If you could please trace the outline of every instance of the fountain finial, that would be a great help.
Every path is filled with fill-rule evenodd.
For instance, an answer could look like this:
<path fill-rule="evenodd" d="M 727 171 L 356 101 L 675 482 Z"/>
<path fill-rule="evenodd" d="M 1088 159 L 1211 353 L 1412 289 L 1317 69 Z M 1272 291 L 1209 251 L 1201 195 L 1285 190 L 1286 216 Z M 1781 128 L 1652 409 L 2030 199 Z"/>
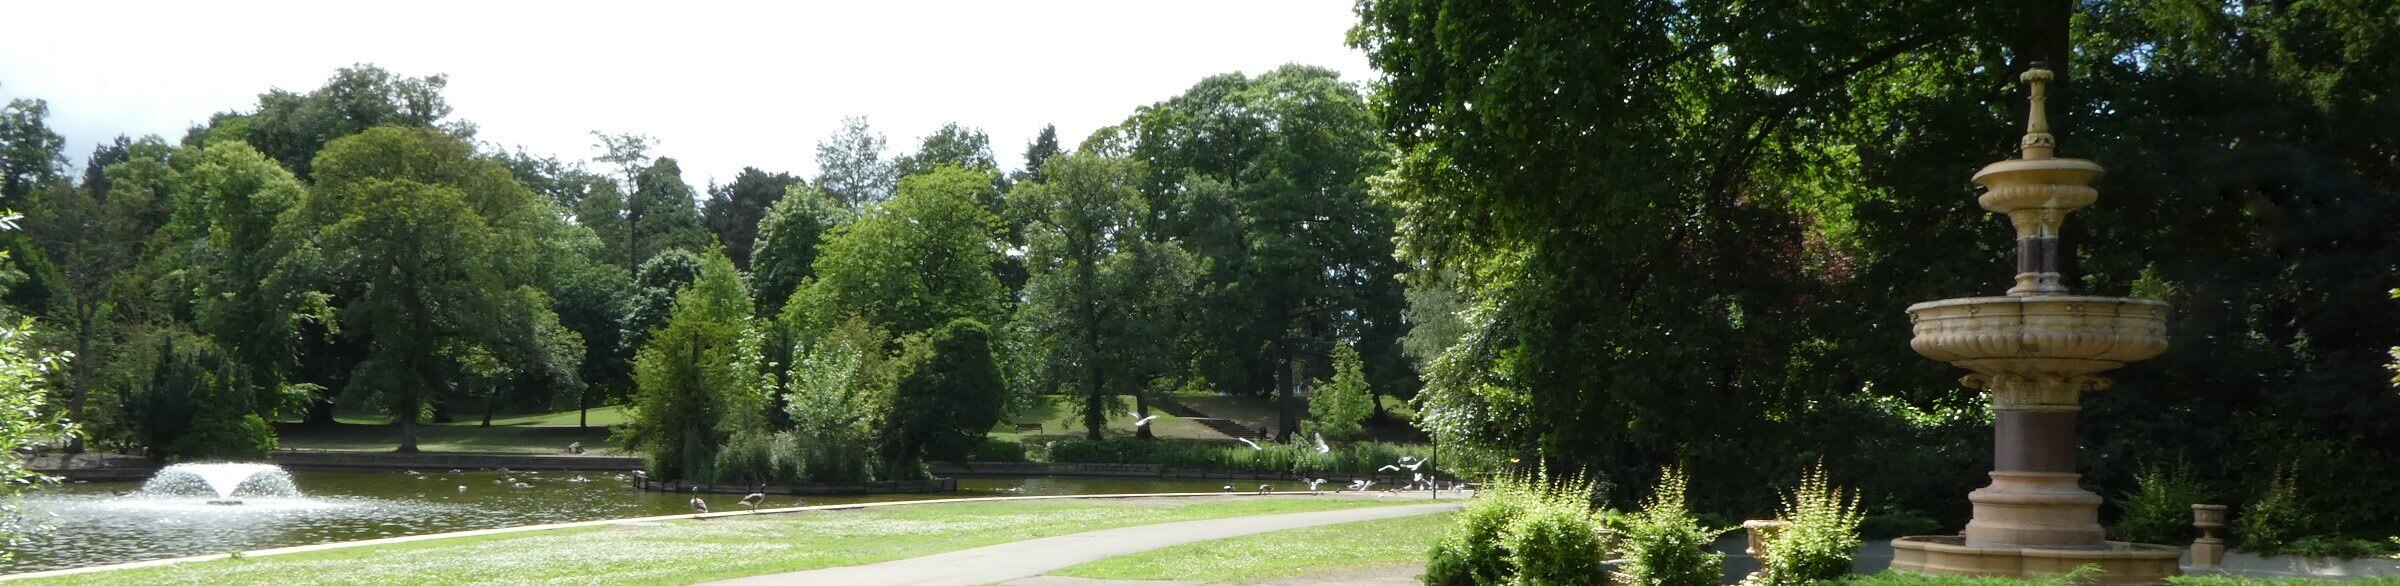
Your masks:
<path fill-rule="evenodd" d="M 2053 73 L 2041 62 L 2036 61 L 2032 68 L 2021 74 L 2020 79 L 2029 84 L 2029 117 L 2026 134 L 2021 141 L 2022 158 L 2030 160 L 2054 158 L 2055 138 L 2050 132 L 2046 108 L 2047 86 L 2054 78 Z"/>

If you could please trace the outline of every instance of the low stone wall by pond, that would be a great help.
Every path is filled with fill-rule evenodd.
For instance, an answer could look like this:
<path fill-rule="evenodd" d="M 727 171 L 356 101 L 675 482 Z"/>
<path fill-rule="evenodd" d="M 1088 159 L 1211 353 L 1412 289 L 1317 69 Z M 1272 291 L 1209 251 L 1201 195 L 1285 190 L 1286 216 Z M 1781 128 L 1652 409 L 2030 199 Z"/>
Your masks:
<path fill-rule="evenodd" d="M 936 462 L 929 465 L 930 470 L 937 475 L 956 476 L 1058 476 L 1126 478 L 1273 480 L 1294 480 L 1295 476 L 1287 473 L 1171 468 L 1155 464 L 1021 462 Z"/>
<path fill-rule="evenodd" d="M 772 495 L 817 496 L 845 495 L 946 493 L 957 491 L 957 481 L 953 478 L 935 478 L 921 481 L 873 481 L 852 485 L 821 485 L 817 484 L 793 485 L 726 484 L 647 480 L 638 481 L 638 487 L 645 491 L 679 493 L 743 494 L 760 493 Z"/>
<path fill-rule="evenodd" d="M 147 479 L 165 464 L 161 461 L 152 457 L 114 453 L 87 452 L 78 454 L 52 453 L 34 454 L 25 458 L 27 467 L 38 473 L 73 481 L 135 481 Z"/>
<path fill-rule="evenodd" d="M 269 460 L 288 469 L 311 471 L 341 471 L 479 469 L 604 471 L 638 471 L 644 464 L 642 458 L 625 456 L 462 453 L 413 453 L 295 450 L 279 450 L 271 454 Z"/>

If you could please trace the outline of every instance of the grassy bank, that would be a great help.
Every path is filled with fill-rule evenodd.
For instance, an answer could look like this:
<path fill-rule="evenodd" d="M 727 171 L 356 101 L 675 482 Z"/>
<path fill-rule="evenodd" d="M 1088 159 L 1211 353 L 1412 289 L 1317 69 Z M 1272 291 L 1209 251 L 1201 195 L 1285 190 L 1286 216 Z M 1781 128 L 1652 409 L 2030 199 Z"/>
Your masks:
<path fill-rule="evenodd" d="M 1117 527 L 1202 519 L 1394 505 L 1404 500 L 1296 497 L 1017 501 L 924 505 L 596 527 L 417 542 L 95 573 L 29 581 L 35 584 L 361 584 L 590 583 L 638 584 L 680 583 L 887 561 L 1029 539 Z"/>
<path fill-rule="evenodd" d="M 1186 580 L 1204 578 L 1213 583 L 1244 583 L 1280 578 L 1333 574 L 1364 569 L 1423 564 L 1427 552 L 1454 521 L 1449 513 L 1318 526 L 1187 544 L 1103 560 L 1060 570 L 1052 575 L 1087 578 L 1125 580 Z"/>

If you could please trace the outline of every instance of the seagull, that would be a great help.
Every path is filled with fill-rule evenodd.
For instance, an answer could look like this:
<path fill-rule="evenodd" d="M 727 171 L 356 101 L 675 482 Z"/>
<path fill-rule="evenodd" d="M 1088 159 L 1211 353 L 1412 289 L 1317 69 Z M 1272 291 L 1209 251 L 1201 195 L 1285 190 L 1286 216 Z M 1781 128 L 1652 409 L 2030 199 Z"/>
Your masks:
<path fill-rule="evenodd" d="M 1232 485 L 1228 484 L 1223 486 L 1222 489 L 1225 492 L 1233 492 L 1236 488 Z"/>
<path fill-rule="evenodd" d="M 1141 417 L 1135 421 L 1133 425 L 1137 428 L 1144 427 L 1151 423 L 1151 422 L 1159 417 L 1156 415 L 1150 415 L 1152 416 Z"/>
<path fill-rule="evenodd" d="M 408 470 L 403 473 L 410 476 L 417 476 L 422 475 L 418 472 L 413 470 Z"/>
<path fill-rule="evenodd" d="M 1255 450 L 1263 450 L 1263 448 L 1258 444 L 1247 438 L 1235 438 L 1240 442 L 1247 445 Z"/>
<path fill-rule="evenodd" d="M 1385 465 L 1378 469 L 1379 471 L 1384 472 L 1390 472 L 1397 471 L 1401 468 L 1396 465 Z"/>
<path fill-rule="evenodd" d="M 766 495 L 762 493 L 751 493 L 742 498 L 740 502 L 749 506 L 753 513 L 757 512 Z"/>
<path fill-rule="evenodd" d="M 1353 484 L 1352 482 L 1347 489 L 1358 492 L 1363 492 L 1373 485 L 1374 481 L 1361 479 L 1354 479 Z"/>
<path fill-rule="evenodd" d="M 1317 492 L 1320 484 L 1321 484 L 1327 481 L 1321 477 L 1307 482 L 1309 489 L 1312 493 Z"/>
<path fill-rule="evenodd" d="M 705 513 L 709 512 L 707 505 L 703 499 L 698 497 L 690 499 L 690 503 L 693 509 L 697 513 Z"/>
<path fill-rule="evenodd" d="M 514 488 L 521 489 L 532 488 L 533 485 L 525 483 L 513 483 L 512 486 Z"/>
<path fill-rule="evenodd" d="M 457 486 L 457 492 L 461 493 L 465 493 L 467 491 L 467 487 L 463 485 Z"/>
<path fill-rule="evenodd" d="M 1323 454 L 1329 453 L 1330 449 L 1320 432 L 1319 434 L 1314 434 L 1315 445 L 1318 453 Z"/>
<path fill-rule="evenodd" d="M 1412 472 L 1417 470 L 1429 461 L 1424 460 L 1420 460 L 1410 463 L 1410 458 L 1403 457 L 1400 467 L 1412 471 Z"/>

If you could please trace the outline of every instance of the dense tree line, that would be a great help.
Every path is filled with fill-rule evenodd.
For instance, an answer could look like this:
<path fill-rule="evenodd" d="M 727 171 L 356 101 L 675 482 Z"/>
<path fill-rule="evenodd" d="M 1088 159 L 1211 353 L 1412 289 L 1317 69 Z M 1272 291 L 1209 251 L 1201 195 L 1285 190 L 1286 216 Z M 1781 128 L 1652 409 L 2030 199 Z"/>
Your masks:
<path fill-rule="evenodd" d="M 1382 164 L 1362 93 L 1325 70 L 1292 66 L 1255 78 L 1217 76 L 1074 147 L 1048 127 L 1024 150 L 1022 168 L 1002 169 L 984 131 L 951 123 L 899 154 L 861 117 L 818 144 L 816 178 L 744 167 L 727 182 L 694 190 L 683 167 L 648 135 L 595 131 L 591 161 L 566 160 L 476 142 L 474 124 L 452 118 L 441 76 L 411 77 L 366 65 L 342 69 L 315 91 L 262 93 L 254 109 L 216 114 L 177 141 L 124 137 L 96 148 L 80 177 L 69 175 L 42 102 L 20 99 L 0 119 L 7 165 L 0 203 L 27 211 L 29 230 L 9 242 L 27 276 L 10 301 L 42 320 L 46 344 L 77 358 L 55 383 L 58 409 L 101 445 L 182 457 L 255 453 L 274 446 L 268 421 L 331 426 L 337 412 L 390 418 L 400 450 L 413 451 L 420 423 L 624 402 L 636 415 L 629 434 L 666 479 L 884 478 L 909 476 L 925 458 L 962 458 L 1007 411 L 1045 393 L 1077 396 L 1093 438 L 1124 395 L 1146 414 L 1156 393 L 1190 389 L 1291 396 L 1303 381 L 1335 374 L 1335 347 L 1365 349 L 1380 392 L 1403 392 L 1414 374 L 1397 357 L 1398 291 L 1386 213 L 1366 198 L 1366 181 Z M 1228 129 L 1210 145 L 1178 144 Z"/>
<path fill-rule="evenodd" d="M 1999 292 L 2008 269 L 2005 223 L 1977 208 L 1967 173 L 2012 152 L 2025 122 L 2018 72 L 2045 61 L 2062 76 L 2050 99 L 2062 152 L 2108 166 L 2099 203 L 2067 224 L 2077 291 L 2165 299 L 2174 305 L 2168 354 L 2114 373 L 2115 389 L 2089 395 L 2082 436 L 2089 483 L 2116 497 L 2143 464 L 2190 465 L 2222 501 L 2253 501 L 2279 469 L 2292 471 L 2317 518 L 2301 531 L 2383 535 L 2399 529 L 2400 398 L 2391 387 L 2383 350 L 2400 341 L 2400 316 L 2385 293 L 2400 276 L 2400 100 L 2400 8 L 2389 2 L 1935 2 L 1792 4 L 1597 2 L 1571 8 L 1426 0 L 1367 0 L 1352 39 L 1388 77 L 1375 98 L 1380 125 L 1401 156 L 1377 188 L 1400 214 L 1398 234 L 1416 298 L 1466 309 L 1427 373 L 1426 421 L 1440 439 L 1594 472 L 1633 485 L 1665 463 L 1687 463 L 1697 502 L 1721 510 L 1766 511 L 1772 485 L 1822 458 L 1838 479 L 1863 485 L 1879 513 L 1964 518 L 1963 495 L 1988 468 L 1988 417 L 1951 368 L 1911 353 L 1904 307 L 1911 302 Z"/>

